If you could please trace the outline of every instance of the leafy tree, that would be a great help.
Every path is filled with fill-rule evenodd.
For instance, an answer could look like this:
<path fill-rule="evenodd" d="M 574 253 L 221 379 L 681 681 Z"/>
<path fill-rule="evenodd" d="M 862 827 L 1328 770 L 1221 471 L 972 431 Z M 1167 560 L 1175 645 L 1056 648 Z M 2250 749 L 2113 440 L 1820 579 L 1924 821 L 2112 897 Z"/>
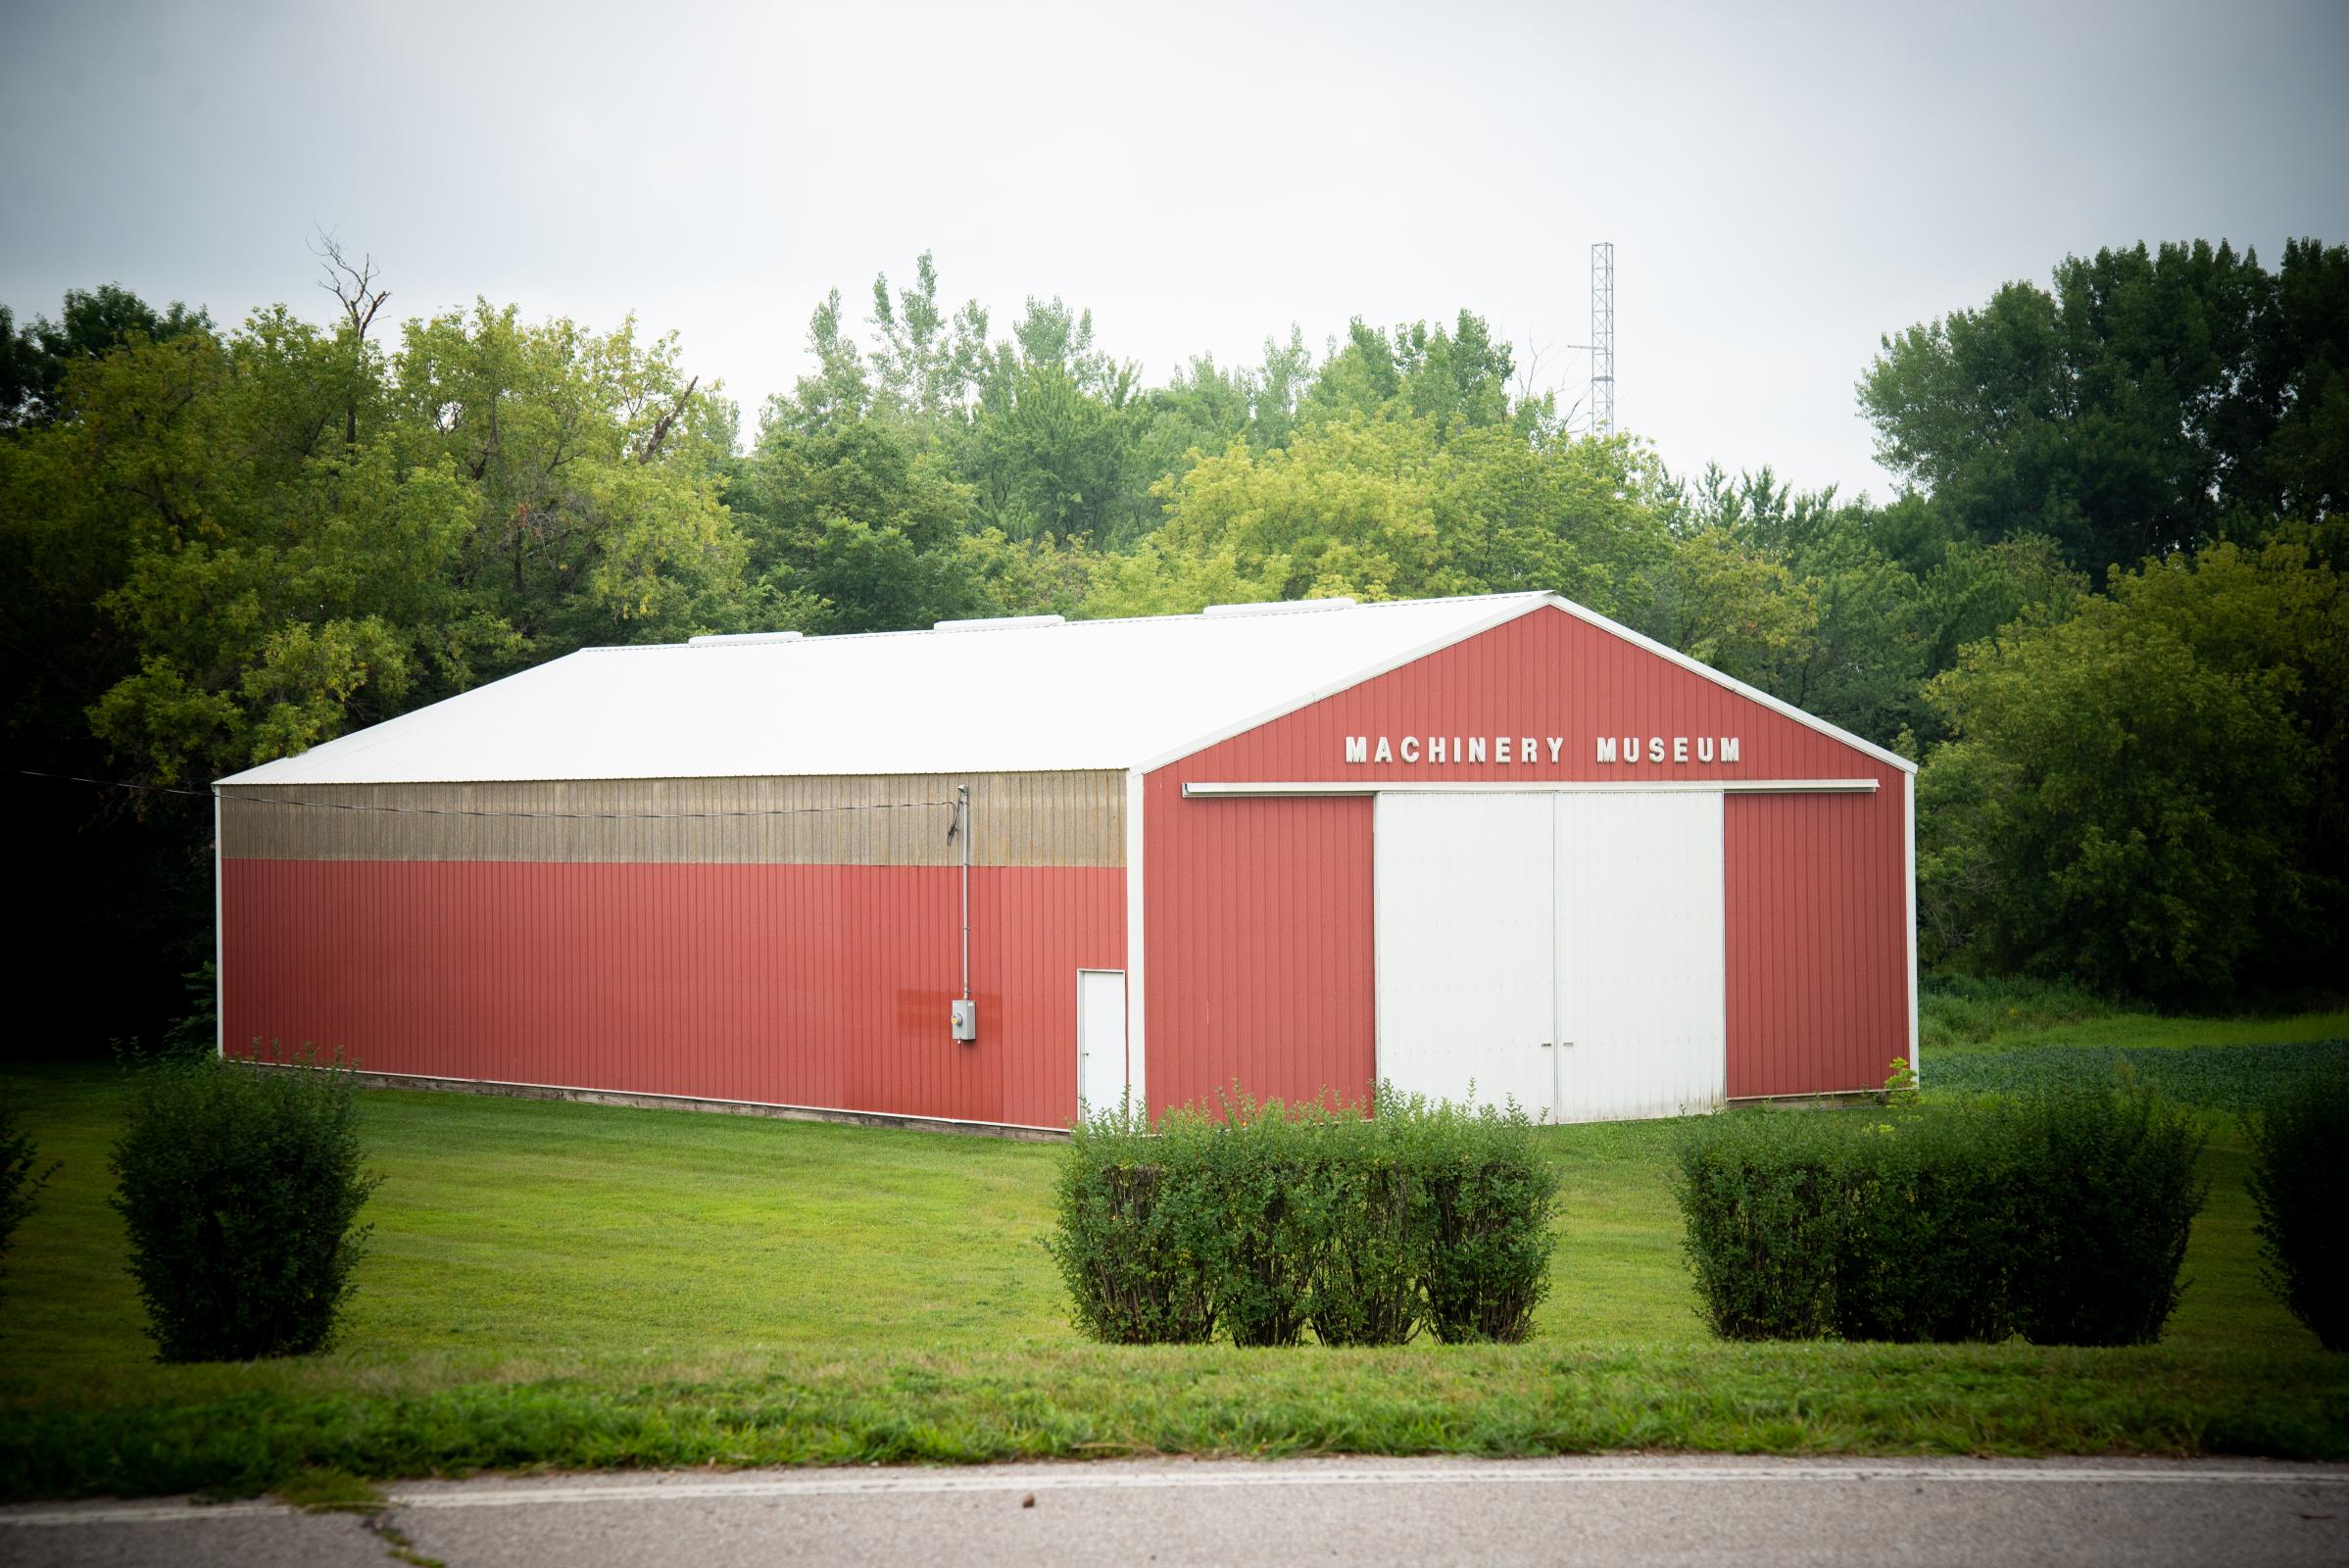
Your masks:
<path fill-rule="evenodd" d="M 1251 420 L 1248 436 L 1252 445 L 1265 450 L 1286 445 L 1295 430 L 1303 399 L 1316 377 L 1316 365 L 1299 329 L 1293 324 L 1287 342 L 1266 338 L 1263 359 L 1252 379 Z"/>
<path fill-rule="evenodd" d="M 1373 599 L 1529 589 L 1558 590 L 1604 612 L 1646 614 L 1670 539 L 1642 493 L 1646 468 L 1629 447 L 1545 438 L 1530 442 L 1505 427 L 1490 426 L 1442 436 L 1433 417 L 1372 419 L 1356 415 L 1301 430 L 1284 447 L 1257 453 L 1242 442 L 1158 482 L 1168 520 L 1131 554 L 1105 563 L 1089 609 L 1105 614 L 1193 611 L 1207 602 L 1343 595 Z"/>
<path fill-rule="evenodd" d="M 755 623 L 763 628 L 844 632 L 926 627 L 938 619 L 981 613 L 984 600 L 971 578 L 962 548 L 963 528 L 971 509 L 970 491 L 948 474 L 938 454 L 916 451 L 914 437 L 896 422 L 870 417 L 807 435 L 771 421 L 728 491 L 728 501 L 748 541 Z"/>
<path fill-rule="evenodd" d="M 1391 333 L 1353 319 L 1344 346 L 1336 346 L 1304 402 L 1300 416 L 1309 422 L 1324 422 L 1348 416 L 1430 418 L 1441 439 L 1457 427 L 1482 428 L 1503 424 L 1526 436 L 1555 419 L 1550 399 L 1512 401 L 1510 383 L 1514 366 L 1511 348 L 1493 339 L 1484 318 L 1462 310 L 1450 330 L 1423 321 L 1403 324 Z"/>
<path fill-rule="evenodd" d="M 89 295 L 71 294 L 39 381 L 48 400 L 39 415 L 0 427 L 0 548 L 10 567 L 0 577 L 0 712 L 14 766 L 66 775 L 105 776 L 114 759 L 89 727 L 86 709 L 108 687 L 137 669 L 136 657 L 98 607 L 123 580 L 136 549 L 188 488 L 182 468 L 203 453 L 185 426 L 205 422 L 193 401 L 219 369 L 220 347 L 209 323 L 178 309 L 158 313 L 118 289 Z M 177 1005 L 171 975 L 211 951 L 209 811 L 175 798 L 85 787 L 12 773 L 0 778 L 0 795 L 18 817 L 54 826 L 26 838 L 15 869 L 22 882 L 51 890 L 43 917 L 19 940 L 21 966 L 54 980 L 28 997 L 33 1015 L 24 1038 L 100 1040 L 142 1032 Z M 103 432 L 79 424 L 67 388 L 98 379 L 108 359 L 132 348 L 146 355 L 155 399 L 136 414 L 147 427 L 132 429 L 119 401 Z M 0 344 L 41 350 L 41 331 L 28 329 Z"/>
<path fill-rule="evenodd" d="M 561 320 L 536 327 L 488 307 L 409 324 L 397 362 L 388 365 L 345 326 L 328 335 L 277 310 L 259 314 L 227 340 L 201 336 L 125 347 L 69 379 L 74 417 L 60 433 L 65 483 L 94 495 L 126 546 L 118 576 L 97 604 L 134 666 L 91 703 L 90 726 L 123 760 L 162 783 L 198 780 L 296 751 L 539 658 L 593 642 L 658 640 L 739 617 L 741 547 L 721 508 L 697 384 L 676 374 L 673 342 L 640 348 L 629 328 L 599 337 Z"/>
<path fill-rule="evenodd" d="M 208 314 L 175 302 L 160 313 L 121 285 L 108 284 L 91 291 L 68 290 L 58 320 L 40 317 L 19 328 L 11 310 L 0 305 L 0 428 L 51 422 L 62 414 L 60 395 L 67 372 L 133 341 L 156 341 L 214 330 Z"/>
<path fill-rule="evenodd" d="M 2255 514 L 2319 522 L 2337 517 L 2349 501 L 2349 246 L 2288 241 L 2272 300 L 2253 353 L 2255 398 L 2260 416 L 2251 421 L 2255 434 L 2271 419 L 2257 462 L 2247 464 L 2229 488 Z"/>
<path fill-rule="evenodd" d="M 1725 667 L 1796 705 L 1888 747 L 1913 753 L 1919 741 L 1942 738 L 1939 717 L 1923 699 L 1923 682 L 1954 665 L 1959 647 L 1993 633 L 2035 607 L 2061 619 L 2084 589 L 2084 580 L 2065 566 L 2049 541 L 2030 536 L 1985 546 L 1949 525 L 1947 511 L 1915 494 L 1884 509 L 1840 501 L 1833 491 L 1795 492 L 1766 468 L 1733 478 L 1711 466 L 1691 481 L 1666 484 L 1667 508 L 1685 537 L 1718 531 L 1749 556 L 1743 596 L 1734 582 L 1714 589 L 1715 602 L 1749 604 L 1752 623 L 1739 649 L 1720 652 Z M 1783 567 L 1784 580 L 1762 568 Z"/>
<path fill-rule="evenodd" d="M 1783 564 L 1747 545 L 1730 528 L 1710 526 L 1678 536 L 1656 574 L 1656 587 L 1639 629 L 1736 678 L 1762 685 L 1785 681 L 1789 666 L 1800 666 L 1817 619 L 1809 587 Z"/>
<path fill-rule="evenodd" d="M 1255 408 L 1259 394 L 1257 377 L 1246 368 L 1228 370 L 1218 366 L 1211 355 L 1202 355 L 1175 370 L 1166 385 L 1142 393 L 1136 413 L 1138 429 L 1133 449 L 1136 470 L 1157 477 L 1180 472 L 1200 456 L 1225 451 L 1236 442 L 1248 442 L 1256 426 Z"/>
<path fill-rule="evenodd" d="M 401 397 L 401 460 L 423 471 L 444 466 L 464 483 L 466 505 L 455 577 L 485 612 L 511 627 L 538 658 L 594 643 L 662 641 L 738 619 L 744 551 L 718 498 L 732 430 L 712 389 L 684 374 L 674 334 L 640 344 L 631 319 L 610 334 L 591 333 L 566 319 L 525 325 L 514 307 L 493 308 L 484 300 L 468 315 L 453 313 L 408 324 L 392 372 Z"/>
<path fill-rule="evenodd" d="M 1081 541 L 1063 542 L 1045 536 L 1013 541 L 995 528 L 985 528 L 963 536 L 957 546 L 962 568 L 981 601 L 976 613 L 1005 615 L 1055 613 L 1073 617 L 1086 612 L 1086 600 L 1103 558 Z"/>
<path fill-rule="evenodd" d="M 771 396 L 764 412 L 762 423 L 812 435 L 863 417 L 875 413 L 875 390 L 869 378 L 865 352 L 842 331 L 842 297 L 835 287 L 811 314 L 807 337 L 808 351 L 817 364 L 813 373 L 797 378 L 792 394 Z"/>
<path fill-rule="evenodd" d="M 1057 298 L 1047 301 L 1031 297 L 1011 339 L 997 344 L 980 383 L 973 423 L 959 463 L 960 475 L 974 487 L 976 520 L 1016 539 L 1045 535 L 1107 545 L 1124 541 L 1148 525 L 1148 474 L 1137 474 L 1133 462 L 1134 440 L 1142 416 L 1137 366 L 1112 360 L 1094 346 L 1091 312 L 1073 312 Z"/>
<path fill-rule="evenodd" d="M 875 311 L 871 320 L 881 340 L 870 356 L 875 389 L 887 408 L 905 418 L 936 421 L 961 414 L 984 369 L 987 353 L 988 315 L 975 300 L 966 303 L 950 319 L 940 306 L 933 255 L 925 250 L 916 263 L 916 285 L 892 294 L 885 274 L 876 276 L 872 291 Z"/>
<path fill-rule="evenodd" d="M 2068 621 L 2036 613 L 1998 638 L 1970 646 L 1930 691 L 1957 738 L 1933 751 L 1920 782 L 1920 892 L 1928 959 L 1995 972 L 2057 974 L 2169 1003 L 2219 1004 L 2244 989 L 2302 981 L 2339 962 L 2343 858 L 2340 704 L 2349 613 L 2338 577 L 2298 543 L 2278 543 L 2252 557 L 2229 545 L 2116 578 L 2110 598 L 2086 600 Z"/>
<path fill-rule="evenodd" d="M 1877 429 L 1881 462 L 1933 494 L 1971 537 L 1989 542 L 2032 533 L 2054 539 L 2072 564 L 2093 572 L 2198 546 L 2225 534 L 2259 536 L 2283 519 L 2321 520 L 2339 505 L 2349 447 L 2349 248 L 2290 244 L 2281 275 L 2266 272 L 2253 254 L 2202 242 L 2100 251 L 2092 258 L 2069 258 L 2055 270 L 2051 291 L 2019 282 L 2002 287 L 1984 306 L 1890 336 L 1859 385 L 1860 406 Z"/>

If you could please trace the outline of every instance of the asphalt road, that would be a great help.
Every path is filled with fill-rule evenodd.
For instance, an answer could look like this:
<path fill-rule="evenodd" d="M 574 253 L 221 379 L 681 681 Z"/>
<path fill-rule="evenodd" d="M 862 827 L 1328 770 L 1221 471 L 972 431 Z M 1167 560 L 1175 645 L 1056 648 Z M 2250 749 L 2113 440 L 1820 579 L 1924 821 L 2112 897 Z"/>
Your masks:
<path fill-rule="evenodd" d="M 987 1468 L 666 1473 L 404 1484 L 388 1489 L 390 1510 L 378 1520 L 298 1512 L 273 1503 L 91 1502 L 0 1508 L 0 1563 L 14 1565 L 234 1564 L 244 1568 L 382 1568 L 396 1544 L 454 1568 L 487 1564 L 598 1568 L 837 1562 L 917 1568 L 935 1564 L 1312 1563 L 1902 1564 L 2341 1564 L 2349 1561 L 2349 1467 L 2236 1461 L 1811 1460 L 1620 1456 L 1538 1461 L 1328 1459 L 1266 1463 L 1163 1461 Z"/>

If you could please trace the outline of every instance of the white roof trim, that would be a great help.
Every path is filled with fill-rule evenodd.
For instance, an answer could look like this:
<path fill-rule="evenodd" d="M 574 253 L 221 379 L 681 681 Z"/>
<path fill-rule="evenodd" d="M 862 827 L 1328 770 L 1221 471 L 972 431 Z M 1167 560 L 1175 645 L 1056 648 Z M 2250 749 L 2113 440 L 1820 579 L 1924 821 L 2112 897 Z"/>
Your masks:
<path fill-rule="evenodd" d="M 1152 771 L 1367 681 L 1495 627 L 1552 602 L 1552 596 L 1530 594 L 1496 597 L 1497 612 L 1415 647 L 1254 715 L 1136 764 L 1135 771 Z"/>
<path fill-rule="evenodd" d="M 1918 764 L 1846 731 L 1766 692 L 1731 677 L 1707 664 L 1556 594 L 1529 594 L 1495 598 L 1503 607 L 1496 613 L 1233 725 L 1222 728 L 1136 765 L 1137 771 L 1153 771 L 1472 637 L 1543 607 L 1553 607 L 1855 750 L 1876 760 L 1913 775 Z"/>
<path fill-rule="evenodd" d="M 1879 791 L 1882 781 L 1872 777 L 1844 779 L 1667 779 L 1637 780 L 1439 781 L 1380 780 L 1237 782 L 1185 782 L 1181 791 L 1184 798 L 1215 799 L 1269 797 L 1353 797 L 1392 794 L 1674 794 L 1683 793 L 1748 794 L 1871 794 Z"/>

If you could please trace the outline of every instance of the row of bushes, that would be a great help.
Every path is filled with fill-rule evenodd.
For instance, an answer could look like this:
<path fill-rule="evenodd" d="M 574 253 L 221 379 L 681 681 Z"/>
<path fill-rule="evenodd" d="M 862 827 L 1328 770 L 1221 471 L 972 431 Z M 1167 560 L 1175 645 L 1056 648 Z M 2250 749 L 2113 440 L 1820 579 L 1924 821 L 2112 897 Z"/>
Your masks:
<path fill-rule="evenodd" d="M 1717 1334 L 1732 1339 L 2002 1340 L 2017 1332 L 2035 1344 L 2121 1345 L 2157 1341 L 2180 1295 L 2179 1272 L 2191 1222 L 2207 1192 L 2195 1169 L 2205 1139 L 2194 1116 L 2144 1093 L 2103 1089 L 1929 1108 L 1899 1105 L 1876 1118 L 1793 1113 L 1734 1114 L 1709 1121 L 1683 1144 L 1676 1187 L 1702 1309 Z"/>
<path fill-rule="evenodd" d="M 2264 1272 L 2271 1289 L 2329 1351 L 2349 1350 L 2349 1159 L 2343 1158 L 2344 1139 L 2349 1133 L 2349 1072 L 2334 1071 L 2307 1077 L 2270 1097 L 2250 1124 L 2254 1158 L 2249 1184 L 2257 1214 Z"/>
<path fill-rule="evenodd" d="M 1549 1286 L 1559 1177 L 1535 1148 L 1530 1120 L 1519 1109 L 1464 1108 L 1383 1093 L 1368 1119 L 1348 1109 L 1232 1102 L 1219 1121 L 1190 1109 L 1167 1114 L 1153 1132 L 1120 1111 L 1095 1117 L 1077 1128 L 1057 1184 L 1057 1228 L 1047 1244 L 1069 1291 L 1080 1329 L 1110 1343 L 1201 1343 L 1223 1333 L 1242 1346 L 1297 1345 L 1308 1329 L 1324 1345 L 1398 1345 L 1425 1329 L 1443 1343 L 1523 1340 Z"/>
<path fill-rule="evenodd" d="M 1725 1338 L 1982 1339 L 2099 1345 L 2154 1341 L 2179 1298 L 2179 1261 L 2206 1190 L 2194 1172 L 2203 1138 L 2195 1121 L 2145 1094 L 2108 1089 L 1885 1112 L 1882 1115 L 1739 1114 L 1698 1121 L 1682 1147 L 1676 1186 L 1703 1312 Z M 1469 1110 L 1382 1094 L 1374 1119 L 1320 1107 L 1231 1104 L 1223 1121 L 1178 1111 L 1153 1134 L 1114 1113 L 1079 1128 L 1059 1176 L 1059 1227 L 1049 1244 L 1087 1333 L 1114 1343 L 1202 1342 L 1222 1333 L 1242 1344 L 1398 1345 L 1425 1329 L 1444 1342 L 1523 1340 L 1549 1284 L 1559 1183 L 1521 1111 Z M 149 1325 L 165 1360 L 238 1358 L 311 1351 L 328 1340 L 367 1235 L 356 1219 L 374 1182 L 362 1172 L 351 1075 L 333 1066 L 292 1073 L 205 1058 L 151 1066 L 137 1073 L 112 1162 Z M 2349 1119 L 2349 1076 L 2313 1075 L 2268 1101 L 2251 1122 L 2253 1197 L 2269 1283 L 2328 1349 L 2349 1349 L 2349 1164 L 2337 1154 Z M 0 1109 L 0 1259 L 47 1175 L 17 1115 Z"/>

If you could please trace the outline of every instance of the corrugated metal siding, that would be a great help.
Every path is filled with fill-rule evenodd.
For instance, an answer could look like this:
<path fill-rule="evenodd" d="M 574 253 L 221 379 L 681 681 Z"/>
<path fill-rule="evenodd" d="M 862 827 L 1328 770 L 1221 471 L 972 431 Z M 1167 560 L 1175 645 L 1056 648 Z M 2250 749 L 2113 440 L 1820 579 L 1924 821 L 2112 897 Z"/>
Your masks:
<path fill-rule="evenodd" d="M 1124 863 L 1125 778 L 1116 770 L 1012 773 L 576 781 L 415 785 L 234 786 L 220 791 L 224 856 L 233 858 L 739 863 L 837 865 L 943 865 L 958 863 L 961 848 L 946 839 L 956 784 L 971 790 L 972 859 L 982 865 L 1113 866 Z"/>
<path fill-rule="evenodd" d="M 1805 835 L 1781 853 L 1774 835 L 1802 817 L 1753 816 L 1764 845 L 1739 845 L 1741 809 L 1804 803 L 1738 796 L 1728 801 L 1729 1093 L 1784 1093 L 1751 1085 L 1845 1077 L 1874 1024 L 1840 1025 L 1821 1036 L 1799 987 L 1739 981 L 1736 948 L 1762 893 L 1779 901 L 1778 959 L 1789 975 L 1812 975 L 1837 964 L 1838 928 L 1810 918 L 1838 898 L 1901 901 L 1901 771 L 1569 614 L 1547 609 L 1534 612 L 1155 770 L 1146 780 L 1147 1083 L 1154 1109 L 1210 1095 L 1237 1075 L 1250 1093 L 1297 1098 L 1329 1086 L 1368 1086 L 1375 1068 L 1370 800 L 1182 800 L 1184 781 L 1472 781 L 1878 778 L 1878 792 L 1811 803 L 1854 815 L 1832 865 L 1797 864 Z M 1553 764 L 1543 744 L 1536 763 L 1346 765 L 1346 737 L 1436 733 L 1560 737 L 1567 742 Z M 1596 763 L 1594 740 L 1598 735 L 1738 736 L 1737 764 Z M 1906 990 L 1906 956 L 1896 918 L 1888 955 L 1871 946 L 1869 986 Z M 1784 1065 L 1761 1073 L 1739 1059 L 1762 1041 Z"/>
<path fill-rule="evenodd" d="M 224 1038 L 235 1052 L 258 1040 L 344 1049 L 367 1070 L 1042 1125 L 1065 1125 L 1075 1107 L 1075 970 L 1124 967 L 1123 872 L 1113 868 L 982 867 L 972 873 L 972 961 L 982 1039 L 968 1048 L 948 1038 L 947 1002 L 958 992 L 958 875 L 953 868 L 232 859 L 222 863 Z"/>
<path fill-rule="evenodd" d="M 1153 1113 L 1238 1087 L 1255 1097 L 1309 1102 L 1326 1092 L 1358 1103 L 1371 1090 L 1375 1061 L 1371 799 L 1183 802 L 1174 768 L 1149 775 L 1145 789 L 1147 981 L 1144 1083 Z"/>
<path fill-rule="evenodd" d="M 1733 796 L 1726 801 L 1725 876 L 1728 947 L 1729 1093 L 1735 1098 L 1838 1092 L 1881 1088 L 1892 1059 L 1908 1055 L 1908 972 L 1902 795 L 1896 783 L 1871 796 Z"/>

